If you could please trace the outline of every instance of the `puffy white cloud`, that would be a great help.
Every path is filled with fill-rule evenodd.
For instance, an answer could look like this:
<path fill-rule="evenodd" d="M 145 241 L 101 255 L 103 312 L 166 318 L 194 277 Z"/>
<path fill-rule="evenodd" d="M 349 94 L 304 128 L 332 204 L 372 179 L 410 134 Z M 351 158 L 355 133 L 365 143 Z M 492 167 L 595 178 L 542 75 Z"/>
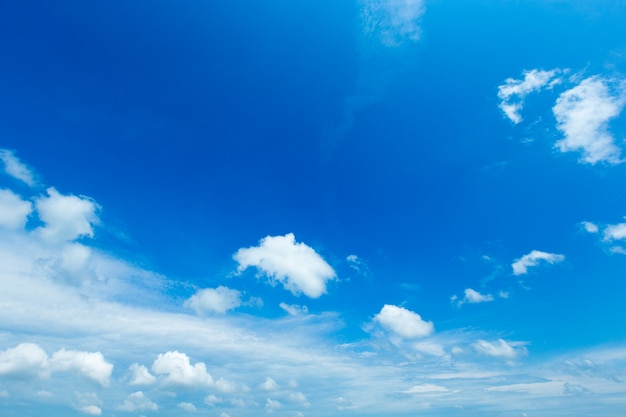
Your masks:
<path fill-rule="evenodd" d="M 265 406 L 266 411 L 271 412 L 272 412 L 281 408 L 283 406 L 282 405 L 279 401 L 273 400 L 268 398 L 266 401 Z"/>
<path fill-rule="evenodd" d="M 132 373 L 131 378 L 129 384 L 132 385 L 148 385 L 152 384 L 156 382 L 156 377 L 150 373 L 148 369 L 145 366 L 134 363 L 128 368 Z"/>
<path fill-rule="evenodd" d="M 50 361 L 50 366 L 53 371 L 74 371 L 79 373 L 103 386 L 108 386 L 110 377 L 113 369 L 113 364 L 107 362 L 101 352 L 89 352 L 61 349 L 53 354 Z"/>
<path fill-rule="evenodd" d="M 259 246 L 239 249 L 233 257 L 239 264 L 238 269 L 239 274 L 249 267 L 254 266 L 268 278 L 271 284 L 281 283 L 284 287 L 295 295 L 302 293 L 311 298 L 317 298 L 326 293 L 326 282 L 335 278 L 336 274 L 332 267 L 325 262 L 323 258 L 310 247 L 303 243 L 296 243 L 294 234 L 290 233 L 283 236 L 268 236 L 260 240 Z"/>
<path fill-rule="evenodd" d="M 159 354 L 152 366 L 152 370 L 155 374 L 162 375 L 166 375 L 164 382 L 167 385 L 193 388 L 198 387 L 209 386 L 213 384 L 213 378 L 207 371 L 206 366 L 203 362 L 199 362 L 192 366 L 189 358 L 186 354 L 175 351 L 170 351 L 163 354 Z"/>
<path fill-rule="evenodd" d="M 45 240 L 56 243 L 66 241 L 70 241 L 84 236 L 93 237 L 94 234 L 92 225 L 98 222 L 98 218 L 96 214 L 99 207 L 96 203 L 85 197 L 79 197 L 72 195 L 62 195 L 52 187 L 47 189 L 48 197 L 40 197 L 36 202 L 36 207 L 40 218 L 46 226 L 38 228 L 35 232 Z"/>
<path fill-rule="evenodd" d="M 279 307 L 292 316 L 304 315 L 308 314 L 308 307 L 305 305 L 295 305 L 297 304 L 290 305 L 283 302 L 279 303 Z"/>
<path fill-rule="evenodd" d="M 489 294 L 482 294 L 479 292 L 470 288 L 464 289 L 464 295 L 463 299 L 459 299 L 456 295 L 451 297 L 451 301 L 459 307 L 466 303 L 479 303 L 490 302 L 494 300 L 493 295 Z"/>
<path fill-rule="evenodd" d="M 559 79 L 554 77 L 561 71 L 557 69 L 549 71 L 534 69 L 522 72 L 525 79 L 521 80 L 510 78 L 506 79 L 505 84 L 498 86 L 498 96 L 501 100 L 499 107 L 508 118 L 515 124 L 520 123 L 522 119 L 520 112 L 524 104 L 524 98 L 530 93 L 539 91 L 547 86 L 552 86 L 555 82 L 559 82 Z"/>
<path fill-rule="evenodd" d="M 603 240 L 606 241 L 621 240 L 626 239 L 626 223 L 619 223 L 617 224 L 607 225 L 603 233 Z"/>
<path fill-rule="evenodd" d="M 192 308 L 197 314 L 202 315 L 208 313 L 218 313 L 223 314 L 242 305 L 241 295 L 240 291 L 228 288 L 224 286 L 220 286 L 216 288 L 210 288 L 199 290 L 184 303 L 185 308 L 186 307 Z"/>
<path fill-rule="evenodd" d="M 215 383 L 214 385 L 217 390 L 222 393 L 228 394 L 233 393 L 237 391 L 237 385 L 232 381 L 227 380 L 223 378 L 219 378 Z"/>
<path fill-rule="evenodd" d="M 102 412 L 101 408 L 95 405 L 89 405 L 87 406 L 79 407 L 78 410 L 83 413 L 85 414 L 98 416 L 102 414 Z"/>
<path fill-rule="evenodd" d="M 393 305 L 384 305 L 380 312 L 373 318 L 385 328 L 404 338 L 416 338 L 430 335 L 434 330 L 434 326 L 432 322 L 423 320 L 419 314 L 404 308 Z"/>
<path fill-rule="evenodd" d="M 613 164 L 621 162 L 620 155 L 620 148 L 615 145 L 615 139 L 608 131 L 608 122 L 619 115 L 626 101 L 626 81 L 622 81 L 618 84 L 614 93 L 610 91 L 608 81 L 596 76 L 585 79 L 576 86 L 562 93 L 557 100 L 553 110 L 557 123 L 557 128 L 566 136 L 555 144 L 561 152 L 582 151 L 581 162 L 588 163 L 607 162 Z"/>
<path fill-rule="evenodd" d="M 598 233 L 599 229 L 599 227 L 595 224 L 591 222 L 586 221 L 582 221 L 584 222 L 581 222 L 581 226 L 583 227 L 586 232 L 591 233 Z"/>
<path fill-rule="evenodd" d="M 521 355 L 525 355 L 527 352 L 523 342 L 508 342 L 502 339 L 499 339 L 493 342 L 486 341 L 481 339 L 473 344 L 474 349 L 478 352 L 485 355 L 497 358 L 510 359 L 514 359 Z"/>
<path fill-rule="evenodd" d="M 555 264 L 561 262 L 565 259 L 564 255 L 545 252 L 534 250 L 529 253 L 514 261 L 511 266 L 513 270 L 514 275 L 520 275 L 528 273 L 528 268 L 533 267 L 538 265 L 541 260 L 550 264 Z"/>
<path fill-rule="evenodd" d="M 4 164 L 4 169 L 7 174 L 19 180 L 32 187 L 36 184 L 34 172 L 29 168 L 16 157 L 13 151 L 5 149 L 0 149 L 0 159 Z"/>
<path fill-rule="evenodd" d="M 122 405 L 118 407 L 119 410 L 132 412 L 137 411 L 158 411 L 158 405 L 150 400 L 142 391 L 138 391 L 129 395 L 124 401 Z"/>
<path fill-rule="evenodd" d="M 16 229 L 20 229 L 24 227 L 28 217 L 32 211 L 32 205 L 30 202 L 22 200 L 18 195 L 9 190 L 0 189 L 0 228 Z"/>
<path fill-rule="evenodd" d="M 196 412 L 197 410 L 194 404 L 187 402 L 182 402 L 178 404 L 178 407 L 185 411 L 190 412 Z"/>
<path fill-rule="evenodd" d="M 261 385 L 260 383 L 260 388 L 265 391 L 273 391 L 278 389 L 279 387 L 277 383 L 271 378 L 268 377 Z"/>
<path fill-rule="evenodd" d="M 379 39 L 386 46 L 391 47 L 400 45 L 406 41 L 414 42 L 420 39 L 421 32 L 419 21 L 425 10 L 423 0 L 362 0 L 361 15 L 361 20 L 363 27 L 363 31 L 365 35 Z"/>
<path fill-rule="evenodd" d="M 38 345 L 33 343 L 22 343 L 13 348 L 9 348 L 0 352 L 0 376 L 7 376 L 12 377 L 25 378 L 45 375 L 48 364 L 48 356 L 44 350 Z"/>

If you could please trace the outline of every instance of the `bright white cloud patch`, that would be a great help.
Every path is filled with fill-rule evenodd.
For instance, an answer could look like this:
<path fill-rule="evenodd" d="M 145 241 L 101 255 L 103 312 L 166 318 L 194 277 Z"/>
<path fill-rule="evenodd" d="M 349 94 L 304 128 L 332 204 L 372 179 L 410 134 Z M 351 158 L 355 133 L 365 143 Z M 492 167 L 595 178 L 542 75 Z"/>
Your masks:
<path fill-rule="evenodd" d="M 148 369 L 145 366 L 134 363 L 129 368 L 132 374 L 129 383 L 131 385 L 148 385 L 152 384 L 156 382 L 156 377 L 150 373 Z"/>
<path fill-rule="evenodd" d="M 514 359 L 521 355 L 525 355 L 527 352 L 523 342 L 508 342 L 502 339 L 498 339 L 497 341 L 491 342 L 484 340 L 479 340 L 473 344 L 474 349 L 478 352 L 487 356 L 506 359 Z"/>
<path fill-rule="evenodd" d="M 158 411 L 158 405 L 150 400 L 148 397 L 146 397 L 142 391 L 137 391 L 137 392 L 130 394 L 124 401 L 122 405 L 118 408 L 123 411 L 133 412 L 136 411 Z"/>
<path fill-rule="evenodd" d="M 78 408 L 79 411 L 85 414 L 98 416 L 102 414 L 102 411 L 100 407 L 93 405 L 87 405 L 89 406 L 85 406 Z"/>
<path fill-rule="evenodd" d="M 425 10 L 423 0 L 362 0 L 361 17 L 364 34 L 378 39 L 386 46 L 391 47 L 400 45 L 406 41 L 414 42 L 419 40 L 421 32 L 419 21 Z"/>
<path fill-rule="evenodd" d="M 336 274 L 332 267 L 325 262 L 323 258 L 310 247 L 303 243 L 296 243 L 294 234 L 290 233 L 284 236 L 267 236 L 261 240 L 259 246 L 239 249 L 233 257 L 239 264 L 238 269 L 239 274 L 249 267 L 254 266 L 269 279 L 270 283 L 274 285 L 279 282 L 294 295 L 298 295 L 302 293 L 311 298 L 317 298 L 326 293 L 326 282 L 335 278 Z"/>
<path fill-rule="evenodd" d="M 534 250 L 529 253 L 514 261 L 511 266 L 513 270 L 514 275 L 520 275 L 528 273 L 528 268 L 536 266 L 541 262 L 545 262 L 551 264 L 555 264 L 561 262 L 565 259 L 565 255 L 544 252 L 536 250 Z"/>
<path fill-rule="evenodd" d="M 434 326 L 432 322 L 423 320 L 419 314 L 404 308 L 393 305 L 384 305 L 380 312 L 373 319 L 385 328 L 402 337 L 407 339 L 428 336 L 434 331 Z"/>
<path fill-rule="evenodd" d="M 4 164 L 4 169 L 7 174 L 19 180 L 32 187 L 36 184 L 35 177 L 32 171 L 24 164 L 19 160 L 12 151 L 5 149 L 0 149 L 0 159 Z"/>
<path fill-rule="evenodd" d="M 603 235 L 603 240 L 607 241 L 620 240 L 626 239 L 626 223 L 619 223 L 617 224 L 608 225 L 604 230 Z"/>
<path fill-rule="evenodd" d="M 53 188 L 47 188 L 48 197 L 41 197 L 36 202 L 36 207 L 40 218 L 45 224 L 45 226 L 37 229 L 36 233 L 46 240 L 54 243 L 67 241 L 71 241 L 84 236 L 93 237 L 94 233 L 92 227 L 98 220 L 96 213 L 99 207 L 96 203 L 85 197 L 79 197 L 71 195 L 62 195 Z"/>
<path fill-rule="evenodd" d="M 189 357 L 185 354 L 177 351 L 170 351 L 163 354 L 159 354 L 152 366 L 152 371 L 156 374 L 161 375 L 165 375 L 164 384 L 171 386 L 187 387 L 191 388 L 212 386 L 213 382 L 213 378 L 207 371 L 205 364 L 201 362 L 191 365 Z"/>
<path fill-rule="evenodd" d="M 41 376 L 46 373 L 48 362 L 48 357 L 45 351 L 39 345 L 31 343 L 22 343 L 13 348 L 9 348 L 0 352 L 0 376 L 11 377 L 26 378 L 30 377 Z"/>
<path fill-rule="evenodd" d="M 626 81 L 620 82 L 612 92 L 609 86 L 609 81 L 596 76 L 584 80 L 578 85 L 560 95 L 553 109 L 557 122 L 557 128 L 564 134 L 564 138 L 556 143 L 556 147 L 562 152 L 582 151 L 581 162 L 593 164 L 603 162 L 614 164 L 621 162 L 620 155 L 620 148 L 616 146 L 614 137 L 608 132 L 608 122 L 619 115 L 626 101 Z"/>
<path fill-rule="evenodd" d="M 208 313 L 218 313 L 223 314 L 242 305 L 241 296 L 241 291 L 230 289 L 224 286 L 218 286 L 220 287 L 203 289 L 198 291 L 184 303 L 184 306 L 193 309 L 197 314 L 202 315 Z"/>
<path fill-rule="evenodd" d="M 30 202 L 22 200 L 18 195 L 9 190 L 0 189 L 0 228 L 4 228 L 16 230 L 24 227 L 28 217 L 32 211 L 32 205 Z"/>
<path fill-rule="evenodd" d="M 520 123 L 522 119 L 520 112 L 524 104 L 524 98 L 530 93 L 539 91 L 545 87 L 551 86 L 560 79 L 554 77 L 561 71 L 556 69 L 548 71 L 535 69 L 523 72 L 524 78 L 521 80 L 510 78 L 506 79 L 505 84 L 498 86 L 498 96 L 501 100 L 499 107 L 510 120 L 516 124 Z"/>
<path fill-rule="evenodd" d="M 52 370 L 71 371 L 80 373 L 103 386 L 108 386 L 110 377 L 113 369 L 113 365 L 105 360 L 101 352 L 87 352 L 61 349 L 53 354 L 50 361 Z"/>
<path fill-rule="evenodd" d="M 489 302 L 493 301 L 494 299 L 493 295 L 489 294 L 482 294 L 479 292 L 470 288 L 466 288 L 464 292 L 464 297 L 460 300 L 456 295 L 451 297 L 451 301 L 459 307 L 466 303 L 470 303 L 471 304 Z"/>

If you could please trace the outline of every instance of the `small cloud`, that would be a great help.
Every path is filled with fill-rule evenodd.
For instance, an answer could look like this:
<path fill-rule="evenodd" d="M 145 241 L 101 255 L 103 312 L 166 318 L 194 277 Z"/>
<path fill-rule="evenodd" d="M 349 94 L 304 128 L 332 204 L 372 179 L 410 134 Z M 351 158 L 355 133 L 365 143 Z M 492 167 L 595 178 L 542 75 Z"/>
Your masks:
<path fill-rule="evenodd" d="M 528 268 L 533 267 L 538 265 L 541 260 L 550 264 L 555 264 L 561 262 L 565 259 L 565 255 L 544 252 L 536 250 L 534 250 L 529 253 L 514 261 L 511 266 L 513 270 L 514 275 L 520 275 L 528 273 Z"/>
<path fill-rule="evenodd" d="M 399 46 L 406 41 L 415 42 L 420 39 L 421 29 L 419 25 L 419 20 L 425 11 L 423 0 L 362 0 L 361 17 L 364 35 L 377 39 L 384 45 L 388 47 L 395 47 Z"/>
<path fill-rule="evenodd" d="M 595 224 L 591 222 L 586 221 L 582 221 L 584 222 L 581 222 L 581 226 L 583 227 L 586 232 L 594 234 L 599 232 L 599 227 Z"/>
<path fill-rule="evenodd" d="M 626 102 L 626 79 L 617 83 L 613 91 L 611 91 L 608 80 L 595 76 L 583 80 L 580 84 L 564 92 L 559 96 L 553 109 L 557 122 L 557 128 L 566 136 L 554 145 L 562 152 L 571 152 L 578 151 L 582 152 L 581 162 L 592 164 L 599 162 L 606 162 L 612 164 L 621 163 L 620 148 L 615 145 L 615 138 L 608 132 L 608 122 L 619 115 Z"/>
<path fill-rule="evenodd" d="M 220 286 L 216 288 L 210 288 L 199 290 L 195 294 L 185 301 L 184 306 L 192 309 L 199 315 L 203 315 L 209 313 L 216 313 L 223 314 L 242 305 L 241 295 L 240 291 L 228 288 L 224 286 Z"/>
<path fill-rule="evenodd" d="M 451 297 L 451 301 L 459 307 L 466 303 L 474 304 L 479 303 L 490 302 L 494 300 L 494 297 L 490 294 L 482 294 L 479 292 L 470 288 L 466 288 L 464 292 L 464 298 L 459 300 L 456 295 Z"/>
<path fill-rule="evenodd" d="M 200 387 L 204 387 L 213 385 L 213 378 L 207 371 L 206 366 L 203 362 L 199 362 L 192 366 L 189 358 L 186 354 L 175 351 L 169 351 L 163 354 L 159 354 L 152 366 L 152 371 L 156 374 L 166 376 L 163 382 L 165 385 L 191 388 Z"/>
<path fill-rule="evenodd" d="M 379 323 L 388 330 L 401 337 L 409 339 L 422 337 L 430 335 L 434 330 L 434 326 L 432 322 L 423 320 L 419 314 L 404 308 L 393 305 L 384 305 L 380 312 L 374 317 L 374 321 Z"/>
<path fill-rule="evenodd" d="M 332 267 L 325 262 L 323 258 L 310 247 L 303 243 L 296 243 L 294 234 L 290 233 L 283 236 L 268 236 L 260 240 L 259 246 L 239 249 L 233 257 L 239 264 L 237 272 L 241 273 L 249 267 L 254 266 L 267 277 L 271 285 L 281 284 L 294 295 L 298 295 L 302 293 L 311 298 L 317 298 L 326 293 L 326 282 L 335 278 L 336 274 Z"/>
<path fill-rule="evenodd" d="M 539 91 L 547 86 L 551 88 L 558 79 L 554 76 L 561 71 L 557 69 L 547 71 L 535 69 L 523 72 L 524 80 L 519 80 L 511 78 L 506 79 L 505 84 L 498 86 L 498 96 L 501 100 L 499 107 L 503 112 L 505 116 L 511 120 L 515 124 L 521 123 L 522 119 L 520 113 L 524 104 L 524 98 L 530 93 Z"/>
<path fill-rule="evenodd" d="M 290 315 L 293 316 L 305 315 L 308 314 L 308 307 L 305 305 L 300 305 L 292 304 L 294 305 L 289 305 L 283 302 L 282 301 L 279 305 L 281 309 L 282 309 Z"/>
<path fill-rule="evenodd" d="M 85 406 L 78 408 L 78 412 L 79 411 L 85 414 L 98 416 L 102 414 L 102 411 L 100 407 L 93 405 L 87 405 L 89 406 Z"/>
<path fill-rule="evenodd" d="M 348 255 L 346 259 L 350 268 L 354 270 L 359 274 L 365 276 L 369 275 L 370 271 L 366 263 L 356 255 Z"/>
<path fill-rule="evenodd" d="M 274 391 L 278 389 L 279 387 L 277 383 L 271 378 L 268 377 L 261 385 L 260 383 L 260 388 L 265 391 Z"/>
<path fill-rule="evenodd" d="M 194 404 L 187 402 L 182 402 L 178 404 L 178 407 L 183 410 L 189 412 L 196 412 L 197 410 Z"/>
<path fill-rule="evenodd" d="M 448 389 L 442 386 L 433 384 L 424 384 L 420 385 L 416 385 L 405 391 L 402 393 L 411 394 L 422 394 L 441 393 L 445 393 L 450 391 Z"/>
<path fill-rule="evenodd" d="M 36 185 L 35 176 L 31 169 L 19 160 L 13 151 L 5 149 L 0 149 L 0 159 L 4 164 L 4 171 L 9 175 L 23 182 L 29 186 L 32 187 Z"/>
<path fill-rule="evenodd" d="M 117 408 L 120 410 L 130 412 L 139 411 L 158 411 L 158 405 L 150 400 L 148 397 L 146 397 L 142 391 L 138 391 L 131 394 L 125 399 L 123 404 Z"/>
<path fill-rule="evenodd" d="M 272 412 L 281 408 L 283 406 L 282 405 L 279 401 L 273 400 L 268 398 L 266 401 L 265 406 L 266 411 L 268 412 Z"/>
<path fill-rule="evenodd" d="M 502 339 L 499 339 L 493 342 L 486 341 L 481 339 L 474 343 L 473 346 L 476 351 L 487 356 L 498 358 L 510 359 L 514 359 L 522 355 L 526 355 L 527 351 L 524 345 L 526 344 L 522 342 L 508 342 Z"/>
<path fill-rule="evenodd" d="M 211 394 L 207 396 L 204 401 L 206 405 L 214 406 L 223 402 L 223 399 L 220 397 L 215 396 L 214 394 Z"/>
<path fill-rule="evenodd" d="M 129 369 L 132 373 L 131 379 L 129 383 L 131 385 L 148 385 L 152 384 L 156 382 L 156 377 L 152 375 L 146 367 L 142 365 L 135 363 L 130 366 Z"/>

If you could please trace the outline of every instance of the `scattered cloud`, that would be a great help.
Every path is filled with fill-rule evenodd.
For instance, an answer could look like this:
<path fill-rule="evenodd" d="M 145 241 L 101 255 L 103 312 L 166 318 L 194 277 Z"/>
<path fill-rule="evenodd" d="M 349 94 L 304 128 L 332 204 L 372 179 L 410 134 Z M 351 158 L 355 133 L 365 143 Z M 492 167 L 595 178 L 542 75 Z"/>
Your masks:
<path fill-rule="evenodd" d="M 192 309 L 199 315 L 203 315 L 209 313 L 216 313 L 223 314 L 230 310 L 233 310 L 242 305 L 241 292 L 224 286 L 219 286 L 216 288 L 210 288 L 199 290 L 184 303 L 184 306 Z"/>
<path fill-rule="evenodd" d="M 543 70 L 534 69 L 523 72 L 524 78 L 521 80 L 510 78 L 506 79 L 505 84 L 498 86 L 498 96 L 501 100 L 499 107 L 508 118 L 515 124 L 521 123 L 522 119 L 520 112 L 523 107 L 525 98 L 529 93 L 537 92 L 546 87 L 551 87 L 556 83 L 560 82 L 560 78 L 555 78 L 561 71 L 557 69 L 547 71 Z"/>
<path fill-rule="evenodd" d="M 603 233 L 603 241 L 609 241 L 622 240 L 626 239 L 626 223 L 620 223 L 616 224 L 611 224 L 606 226 Z"/>
<path fill-rule="evenodd" d="M 421 32 L 419 21 L 425 11 L 423 0 L 361 0 L 361 20 L 363 33 L 369 38 L 373 38 L 377 40 L 387 47 L 395 47 L 400 45 L 404 42 L 414 42 L 420 39 Z"/>
<path fill-rule="evenodd" d="M 308 307 L 305 305 L 300 305 L 294 304 L 290 305 L 283 302 L 279 303 L 279 307 L 289 314 L 291 316 L 297 316 L 304 315 L 308 314 Z"/>
<path fill-rule="evenodd" d="M 370 271 L 368 265 L 360 258 L 356 255 L 353 254 L 346 257 L 347 262 L 349 267 L 354 270 L 359 274 L 365 276 L 369 275 Z"/>
<path fill-rule="evenodd" d="M 205 387 L 213 385 L 213 378 L 207 371 L 206 366 L 202 361 L 191 366 L 190 359 L 186 354 L 175 351 L 169 351 L 163 354 L 159 354 L 157 358 L 153 363 L 152 370 L 156 375 L 165 375 L 163 382 L 166 386 L 192 388 Z"/>
<path fill-rule="evenodd" d="M 87 405 L 89 406 L 85 406 L 78 408 L 79 411 L 85 414 L 98 416 L 102 414 L 102 411 L 100 407 L 93 405 Z"/>
<path fill-rule="evenodd" d="M 6 149 L 0 149 L 0 159 L 4 164 L 4 169 L 7 174 L 23 182 L 32 188 L 36 183 L 34 172 L 17 157 L 13 151 Z"/>
<path fill-rule="evenodd" d="M 419 314 L 404 308 L 393 305 L 384 305 L 380 312 L 374 317 L 374 321 L 379 323 L 388 330 L 401 337 L 409 339 L 422 337 L 430 335 L 434 330 L 434 326 L 432 322 L 423 320 Z"/>
<path fill-rule="evenodd" d="M 22 343 L 13 348 L 9 348 L 0 352 L 0 376 L 11 377 L 25 378 L 45 375 L 47 373 L 48 361 L 48 355 L 39 345 L 31 343 Z"/>
<path fill-rule="evenodd" d="M 493 342 L 486 341 L 481 339 L 474 343 L 473 346 L 476 351 L 487 356 L 506 359 L 514 359 L 522 355 L 526 355 L 527 353 L 524 342 L 508 342 L 502 339 L 499 339 Z"/>
<path fill-rule="evenodd" d="M 260 240 L 259 246 L 239 249 L 233 257 L 239 264 L 237 273 L 242 273 L 247 267 L 255 266 L 261 273 L 267 277 L 271 285 L 281 284 L 294 295 L 298 295 L 302 293 L 311 298 L 317 298 L 326 293 L 326 283 L 336 277 L 335 271 L 315 250 L 303 243 L 296 243 L 294 234 L 290 233 L 283 236 L 268 236 Z"/>
<path fill-rule="evenodd" d="M 451 301 L 457 306 L 459 307 L 466 303 L 472 304 L 490 302 L 494 300 L 493 295 L 489 294 L 482 294 L 479 292 L 470 288 L 466 288 L 464 292 L 464 296 L 461 300 L 455 295 L 451 297 Z"/>
<path fill-rule="evenodd" d="M 65 371 L 72 371 L 80 373 L 103 386 L 108 386 L 110 377 L 113 370 L 113 365 L 105 360 L 101 352 L 87 352 L 61 349 L 53 354 L 50 363 L 51 368 L 54 372 L 58 370 Z"/>
<path fill-rule="evenodd" d="M 600 162 L 615 164 L 622 162 L 620 157 L 621 149 L 615 145 L 615 138 L 608 132 L 608 122 L 619 115 L 626 102 L 626 79 L 612 84 L 616 84 L 612 90 L 610 86 L 611 82 L 598 76 L 594 76 L 586 79 L 576 86 L 562 93 L 557 100 L 553 110 L 557 123 L 557 128 L 566 136 L 554 145 L 562 152 L 582 152 L 581 162 L 593 164 Z"/>
<path fill-rule="evenodd" d="M 118 409 L 124 411 L 132 412 L 137 411 L 158 411 L 158 405 L 150 400 L 142 391 L 138 391 L 131 394 L 125 399 L 123 403 Z"/>
<path fill-rule="evenodd" d="M 564 255 L 545 252 L 534 250 L 529 253 L 514 261 L 511 266 L 513 270 L 514 275 L 520 275 L 528 273 L 528 268 L 536 266 L 542 261 L 551 264 L 555 264 L 561 262 L 565 259 Z"/>
<path fill-rule="evenodd" d="M 187 402 L 182 402 L 178 404 L 178 407 L 183 410 L 189 412 L 196 412 L 197 410 L 194 404 Z"/>
<path fill-rule="evenodd" d="M 266 411 L 268 412 L 272 412 L 282 408 L 282 404 L 278 401 L 274 400 L 268 398 L 266 401 L 265 406 Z"/>
<path fill-rule="evenodd" d="M 583 227 L 586 232 L 594 234 L 599 232 L 599 226 L 591 222 L 586 221 L 582 221 L 584 222 L 581 222 L 581 226 Z"/>
<path fill-rule="evenodd" d="M 274 391 L 280 388 L 278 385 L 273 379 L 268 377 L 261 385 L 260 383 L 260 388 L 265 391 Z"/>
<path fill-rule="evenodd" d="M 145 366 L 134 363 L 128 368 L 132 374 L 129 384 L 132 385 L 148 385 L 152 384 L 156 382 L 156 377 L 150 373 L 148 369 Z"/>

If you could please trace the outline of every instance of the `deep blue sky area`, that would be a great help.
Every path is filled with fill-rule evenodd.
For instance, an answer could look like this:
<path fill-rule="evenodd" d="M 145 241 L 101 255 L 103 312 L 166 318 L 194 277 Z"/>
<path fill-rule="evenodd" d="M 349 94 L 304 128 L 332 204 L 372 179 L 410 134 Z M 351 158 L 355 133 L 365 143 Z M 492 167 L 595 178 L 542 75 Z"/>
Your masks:
<path fill-rule="evenodd" d="M 190 414 L 219 417 L 274 416 L 463 415 L 467 412 L 488 416 L 620 415 L 625 405 L 626 351 L 623 298 L 626 287 L 626 199 L 624 154 L 626 137 L 626 6 L 618 1 L 375 0 L 317 1 L 0 1 L 0 256 L 0 407 L 10 415 L 168 416 Z"/>

